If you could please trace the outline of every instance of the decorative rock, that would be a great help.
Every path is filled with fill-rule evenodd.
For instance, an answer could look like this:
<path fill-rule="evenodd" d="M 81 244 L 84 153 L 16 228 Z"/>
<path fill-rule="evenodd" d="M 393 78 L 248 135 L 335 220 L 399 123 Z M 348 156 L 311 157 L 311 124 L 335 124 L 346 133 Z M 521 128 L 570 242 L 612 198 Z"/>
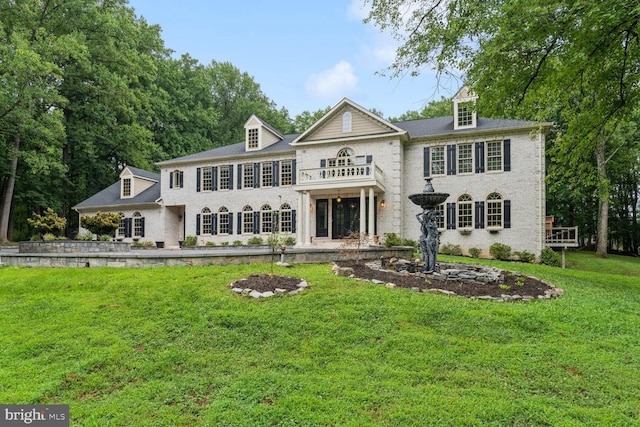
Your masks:
<path fill-rule="evenodd" d="M 253 290 L 249 293 L 249 297 L 250 296 L 257 299 L 258 298 L 259 298 L 263 295 L 260 292 Z"/>
<path fill-rule="evenodd" d="M 270 291 L 268 291 L 263 293 L 262 292 L 261 297 L 270 297 L 274 295 L 274 292 Z"/>
<path fill-rule="evenodd" d="M 333 270 L 335 275 L 339 276 L 348 277 L 349 277 L 354 274 L 354 270 L 352 268 L 348 267 L 338 267 L 340 266 L 334 264 Z"/>
<path fill-rule="evenodd" d="M 242 290 L 244 289 L 235 287 L 231 289 L 233 290 L 232 291 L 237 293 L 241 293 L 244 291 Z"/>
<path fill-rule="evenodd" d="M 275 293 L 279 294 L 283 294 L 287 293 L 287 290 L 286 289 L 276 288 L 275 291 Z"/>
<path fill-rule="evenodd" d="M 308 286 L 308 285 L 307 281 L 304 280 L 302 281 L 297 285 L 299 289 L 300 288 L 307 288 Z"/>
<path fill-rule="evenodd" d="M 277 264 L 276 265 L 287 268 L 291 267 L 291 264 L 284 262 L 279 261 L 275 263 Z"/>
<path fill-rule="evenodd" d="M 372 279 L 371 282 L 375 284 L 386 284 L 384 283 L 386 282 L 382 281 L 376 279 Z"/>
<path fill-rule="evenodd" d="M 385 286 L 387 288 L 395 288 L 397 285 L 393 283 L 386 283 Z"/>

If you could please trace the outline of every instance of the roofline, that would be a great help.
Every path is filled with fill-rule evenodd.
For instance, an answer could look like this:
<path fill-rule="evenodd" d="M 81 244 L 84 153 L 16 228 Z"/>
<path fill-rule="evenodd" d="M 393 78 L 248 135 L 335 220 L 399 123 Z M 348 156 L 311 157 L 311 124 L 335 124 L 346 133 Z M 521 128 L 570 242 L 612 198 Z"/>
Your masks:
<path fill-rule="evenodd" d="M 155 163 L 157 166 L 161 167 L 175 165 L 185 165 L 194 164 L 212 161 L 241 159 L 252 158 L 267 157 L 271 156 L 272 157 L 277 154 L 295 154 L 295 150 L 291 149 L 291 150 L 280 151 L 265 153 L 262 150 L 239 155 L 219 156 L 213 156 L 187 160 L 167 160 Z"/>
<path fill-rule="evenodd" d="M 94 210 L 107 209 L 127 207 L 160 207 L 163 205 L 157 201 L 162 199 L 158 199 L 153 202 L 140 203 L 130 204 L 119 204 L 105 205 L 101 205 L 82 207 L 78 207 L 78 205 L 72 207 L 72 209 L 79 213 L 82 210 Z"/>
<path fill-rule="evenodd" d="M 289 143 L 293 147 L 307 147 L 313 145 L 336 143 L 348 141 L 359 141 L 366 140 L 379 139 L 398 138 L 402 140 L 409 140 L 410 138 L 407 131 L 403 130 L 402 132 L 363 135 L 356 137 L 345 137 L 328 139 L 316 140 L 295 143 L 295 142 Z"/>
<path fill-rule="evenodd" d="M 542 129 L 544 134 L 555 124 L 548 122 L 542 122 L 540 123 L 535 123 L 526 125 L 503 127 L 479 130 L 477 128 L 453 131 L 431 135 L 427 135 L 412 137 L 411 140 L 416 141 L 439 139 L 445 137 L 453 138 L 458 137 L 478 136 L 499 134 L 503 134 L 509 132 L 532 131 L 532 130 L 540 132 Z"/>

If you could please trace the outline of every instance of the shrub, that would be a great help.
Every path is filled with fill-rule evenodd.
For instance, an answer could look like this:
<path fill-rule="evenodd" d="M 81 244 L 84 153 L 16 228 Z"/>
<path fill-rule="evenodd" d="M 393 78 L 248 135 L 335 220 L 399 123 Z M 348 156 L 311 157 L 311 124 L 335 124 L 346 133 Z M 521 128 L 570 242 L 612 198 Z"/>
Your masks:
<path fill-rule="evenodd" d="M 507 245 L 496 242 L 491 245 L 489 249 L 490 254 L 496 259 L 501 260 L 508 260 L 511 255 L 511 247 Z"/>
<path fill-rule="evenodd" d="M 292 236 L 288 236 L 283 240 L 284 244 L 291 246 L 295 245 L 295 238 Z"/>
<path fill-rule="evenodd" d="M 94 215 L 82 216 L 80 222 L 82 226 L 91 232 L 100 236 L 104 235 L 113 236 L 115 231 L 118 229 L 120 223 L 121 215 L 117 213 L 103 212 L 98 212 Z"/>
<path fill-rule="evenodd" d="M 247 242 L 248 245 L 260 245 L 264 244 L 263 238 L 256 236 L 253 237 L 249 238 Z"/>
<path fill-rule="evenodd" d="M 482 251 L 480 248 L 477 248 L 473 247 L 469 249 L 469 253 L 471 257 L 475 258 L 479 258 Z"/>
<path fill-rule="evenodd" d="M 189 235 L 191 236 L 186 236 L 186 237 L 183 243 L 183 246 L 193 246 L 197 245 L 197 236 Z"/>
<path fill-rule="evenodd" d="M 241 246 L 243 244 L 241 240 L 234 240 L 233 243 L 234 246 Z"/>
<path fill-rule="evenodd" d="M 460 245 L 455 245 L 448 243 L 441 245 L 440 248 L 439 252 L 446 255 L 460 256 L 462 255 L 462 251 Z"/>
<path fill-rule="evenodd" d="M 205 245 L 208 246 L 216 246 L 216 243 L 212 241 L 207 241 Z"/>
<path fill-rule="evenodd" d="M 99 238 L 100 241 L 111 241 L 112 239 L 110 235 L 104 234 L 102 235 L 100 235 Z"/>
<path fill-rule="evenodd" d="M 550 266 L 557 267 L 561 266 L 561 255 L 549 248 L 544 248 L 541 252 L 540 259 L 540 263 L 546 265 Z"/>
<path fill-rule="evenodd" d="M 41 215 L 34 213 L 32 217 L 27 219 L 28 224 L 35 229 L 38 234 L 53 233 L 57 232 L 59 235 L 66 226 L 66 218 L 60 217 L 51 208 L 47 208 L 43 214 Z"/>
<path fill-rule="evenodd" d="M 383 243 L 385 247 L 399 246 L 403 246 L 403 241 L 397 234 L 393 233 L 384 233 L 384 243 Z"/>
<path fill-rule="evenodd" d="M 56 240 L 57 237 L 52 233 L 45 233 L 43 236 L 43 240 L 46 241 L 51 241 Z"/>
<path fill-rule="evenodd" d="M 154 243 L 150 241 L 145 240 L 142 240 L 138 241 L 134 241 L 132 244 L 132 246 L 137 247 L 150 247 L 154 246 Z"/>
<path fill-rule="evenodd" d="M 229 242 L 227 241 L 223 242 L 220 244 L 223 246 L 229 246 Z"/>
<path fill-rule="evenodd" d="M 77 235 L 77 240 L 85 241 L 89 241 L 93 240 L 93 233 L 82 233 Z"/>
<path fill-rule="evenodd" d="M 520 252 L 515 252 L 515 255 L 517 255 L 520 261 L 526 263 L 530 263 L 534 262 L 536 258 L 535 254 L 532 253 L 527 251 L 518 251 Z"/>
<path fill-rule="evenodd" d="M 408 239 L 403 239 L 402 241 L 402 245 L 400 246 L 405 246 L 417 248 L 418 246 L 418 242 L 414 240 Z"/>

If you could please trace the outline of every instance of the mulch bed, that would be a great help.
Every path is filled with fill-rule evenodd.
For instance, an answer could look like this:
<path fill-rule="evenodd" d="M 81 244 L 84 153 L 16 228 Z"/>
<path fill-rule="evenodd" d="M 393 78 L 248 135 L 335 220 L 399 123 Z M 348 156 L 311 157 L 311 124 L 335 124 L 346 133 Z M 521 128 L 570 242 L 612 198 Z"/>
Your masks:
<path fill-rule="evenodd" d="M 298 285 L 304 280 L 299 278 L 279 275 L 256 274 L 252 274 L 238 282 L 242 287 L 251 289 L 262 293 L 270 291 L 274 293 L 276 289 L 283 289 L 288 292 L 298 289 Z"/>

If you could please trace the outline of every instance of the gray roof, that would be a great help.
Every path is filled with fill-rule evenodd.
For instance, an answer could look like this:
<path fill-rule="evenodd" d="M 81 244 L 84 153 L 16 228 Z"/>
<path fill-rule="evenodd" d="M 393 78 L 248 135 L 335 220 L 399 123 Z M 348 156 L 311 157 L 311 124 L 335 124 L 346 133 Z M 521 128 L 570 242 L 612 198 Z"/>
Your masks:
<path fill-rule="evenodd" d="M 454 130 L 454 120 L 453 116 L 442 117 L 396 122 L 393 124 L 402 129 L 407 131 L 411 138 L 452 134 L 472 133 L 480 131 L 508 128 L 512 128 L 532 126 L 538 122 L 517 120 L 477 118 L 477 126 L 473 128 Z"/>
<path fill-rule="evenodd" d="M 120 180 L 78 204 L 73 207 L 75 209 L 109 207 L 125 207 L 133 205 L 147 204 L 151 204 L 160 198 L 160 174 L 159 174 L 128 166 L 135 176 L 151 179 L 156 181 L 154 184 L 136 196 L 129 198 L 121 198 L 121 185 Z"/>

